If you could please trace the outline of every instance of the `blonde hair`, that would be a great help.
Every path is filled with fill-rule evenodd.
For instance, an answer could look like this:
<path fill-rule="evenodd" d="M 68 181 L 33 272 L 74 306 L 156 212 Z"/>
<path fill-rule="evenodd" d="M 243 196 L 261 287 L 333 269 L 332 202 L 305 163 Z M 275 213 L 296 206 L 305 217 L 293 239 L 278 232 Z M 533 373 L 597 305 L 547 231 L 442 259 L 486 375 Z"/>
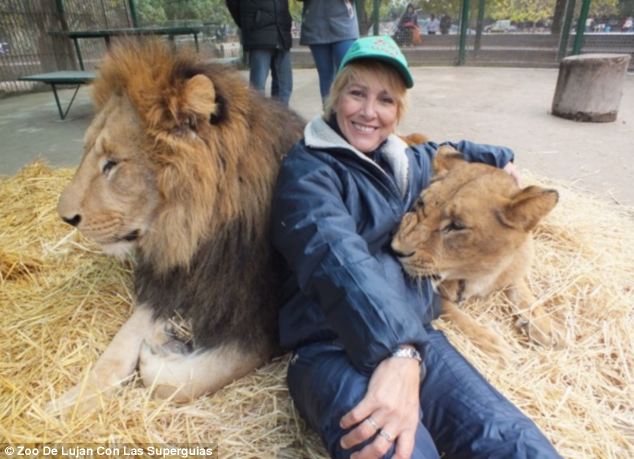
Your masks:
<path fill-rule="evenodd" d="M 324 108 L 324 118 L 329 119 L 334 113 L 339 100 L 347 86 L 352 83 L 362 81 L 371 78 L 379 79 L 379 81 L 395 99 L 397 107 L 397 120 L 399 123 L 406 111 L 407 107 L 407 89 L 403 80 L 399 72 L 390 65 L 378 60 L 370 59 L 360 59 L 347 64 L 344 68 L 339 71 L 334 81 Z"/>

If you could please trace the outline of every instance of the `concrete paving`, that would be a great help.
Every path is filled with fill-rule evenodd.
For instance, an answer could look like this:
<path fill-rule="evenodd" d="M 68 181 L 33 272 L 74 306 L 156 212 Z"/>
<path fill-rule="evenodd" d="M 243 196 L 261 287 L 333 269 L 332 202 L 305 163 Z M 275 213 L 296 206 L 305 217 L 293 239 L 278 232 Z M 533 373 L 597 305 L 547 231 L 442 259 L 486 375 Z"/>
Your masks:
<path fill-rule="evenodd" d="M 515 149 L 518 167 L 530 170 L 534 174 L 572 182 L 578 187 L 609 200 L 626 205 L 634 205 L 634 75 L 627 74 L 617 121 L 610 123 L 579 123 L 554 117 L 549 113 L 557 77 L 557 69 L 452 67 L 413 67 L 416 85 L 410 92 L 409 110 L 399 129 L 402 133 L 421 132 L 438 141 L 467 139 L 478 142 L 505 145 Z M 82 136 L 92 117 L 89 88 L 82 88 L 65 121 L 60 121 L 51 91 L 11 97 L 0 100 L 0 175 L 13 174 L 24 165 L 38 157 L 42 157 L 53 166 L 77 166 L 82 154 Z M 316 71 L 312 69 L 295 69 L 294 74 L 294 88 L 291 106 L 307 118 L 319 115 L 321 106 Z M 60 92 L 62 100 L 68 100 L 73 91 L 65 90 Z"/>

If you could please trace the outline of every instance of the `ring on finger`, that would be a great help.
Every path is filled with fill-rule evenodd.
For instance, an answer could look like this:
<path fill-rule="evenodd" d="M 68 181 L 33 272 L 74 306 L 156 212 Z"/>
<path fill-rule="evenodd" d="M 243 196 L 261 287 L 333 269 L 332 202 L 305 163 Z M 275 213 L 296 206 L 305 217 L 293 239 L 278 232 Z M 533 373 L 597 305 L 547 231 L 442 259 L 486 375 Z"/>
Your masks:
<path fill-rule="evenodd" d="M 370 416 L 369 416 L 364 420 L 369 424 L 370 424 L 372 428 L 376 431 L 379 431 L 380 428 L 379 427 L 375 420 Z"/>
<path fill-rule="evenodd" d="M 394 440 L 393 435 L 391 434 L 387 431 L 383 429 L 378 432 L 378 435 L 385 439 L 388 443 L 392 443 Z"/>

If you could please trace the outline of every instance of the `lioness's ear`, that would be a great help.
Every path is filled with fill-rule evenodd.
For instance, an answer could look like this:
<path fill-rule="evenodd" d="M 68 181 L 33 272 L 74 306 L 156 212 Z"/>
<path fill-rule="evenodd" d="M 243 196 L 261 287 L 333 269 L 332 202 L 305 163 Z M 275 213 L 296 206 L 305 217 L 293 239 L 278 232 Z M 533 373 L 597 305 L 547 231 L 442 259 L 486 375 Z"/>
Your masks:
<path fill-rule="evenodd" d="M 436 174 L 440 174 L 447 171 L 451 169 L 456 165 L 460 163 L 464 163 L 465 159 L 461 153 L 452 147 L 448 145 L 442 145 L 439 149 L 433 161 L 433 169 Z"/>
<path fill-rule="evenodd" d="M 184 103 L 183 110 L 192 112 L 205 119 L 209 119 L 217 112 L 216 95 L 215 88 L 213 82 L 206 76 L 202 74 L 197 74 L 186 81 L 184 91 Z"/>
<path fill-rule="evenodd" d="M 559 196 L 556 190 L 542 188 L 535 186 L 530 186 L 521 190 L 513 197 L 511 201 L 502 211 L 498 213 L 498 217 L 502 224 L 514 228 L 520 228 L 528 231 L 533 229 L 539 222 L 544 217 L 554 208 L 558 201 Z"/>

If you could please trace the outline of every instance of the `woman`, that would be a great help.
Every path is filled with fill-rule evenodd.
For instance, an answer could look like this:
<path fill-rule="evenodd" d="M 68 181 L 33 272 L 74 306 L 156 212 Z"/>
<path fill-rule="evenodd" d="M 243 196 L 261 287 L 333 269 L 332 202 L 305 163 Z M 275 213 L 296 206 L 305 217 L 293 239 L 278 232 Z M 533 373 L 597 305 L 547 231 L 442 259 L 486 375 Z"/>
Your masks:
<path fill-rule="evenodd" d="M 418 28 L 418 18 L 413 4 L 409 3 L 406 8 L 398 23 L 396 36 L 396 40 L 399 45 L 406 46 L 410 46 L 413 44 L 414 30 Z"/>
<path fill-rule="evenodd" d="M 359 35 L 357 17 L 353 0 L 304 0 L 303 2 L 300 44 L 309 46 L 318 72 L 321 98 L 324 103 L 327 99 L 334 76 L 346 52 Z"/>
<path fill-rule="evenodd" d="M 295 352 L 288 369 L 289 390 L 301 415 L 319 434 L 332 457 L 383 457 L 437 458 L 441 452 L 448 457 L 559 457 L 536 426 L 484 380 L 429 322 L 438 315 L 438 306 L 429 281 L 420 285 L 408 278 L 390 251 L 390 238 L 402 218 L 431 177 L 431 159 L 438 146 L 435 142 L 409 148 L 393 133 L 405 110 L 406 89 L 414 85 L 406 61 L 391 37 L 368 37 L 357 40 L 344 57 L 323 116 L 309 122 L 304 137 L 283 161 L 273 200 L 272 221 L 273 242 L 289 264 L 286 302 L 280 313 L 280 337 L 282 346 Z M 511 150 L 463 141 L 453 145 L 469 159 L 510 168 Z"/>
<path fill-rule="evenodd" d="M 291 53 L 292 40 L 291 33 L 292 20 L 289 9 L 288 0 L 260 0 L 256 1 L 238 0 L 226 0 L 226 5 L 234 20 L 240 29 L 242 45 L 248 55 L 250 70 L 249 80 L 251 85 L 261 93 L 265 93 L 266 81 L 270 72 L 272 78 L 271 85 L 271 97 L 278 99 L 285 105 L 289 105 L 293 84 Z"/>

